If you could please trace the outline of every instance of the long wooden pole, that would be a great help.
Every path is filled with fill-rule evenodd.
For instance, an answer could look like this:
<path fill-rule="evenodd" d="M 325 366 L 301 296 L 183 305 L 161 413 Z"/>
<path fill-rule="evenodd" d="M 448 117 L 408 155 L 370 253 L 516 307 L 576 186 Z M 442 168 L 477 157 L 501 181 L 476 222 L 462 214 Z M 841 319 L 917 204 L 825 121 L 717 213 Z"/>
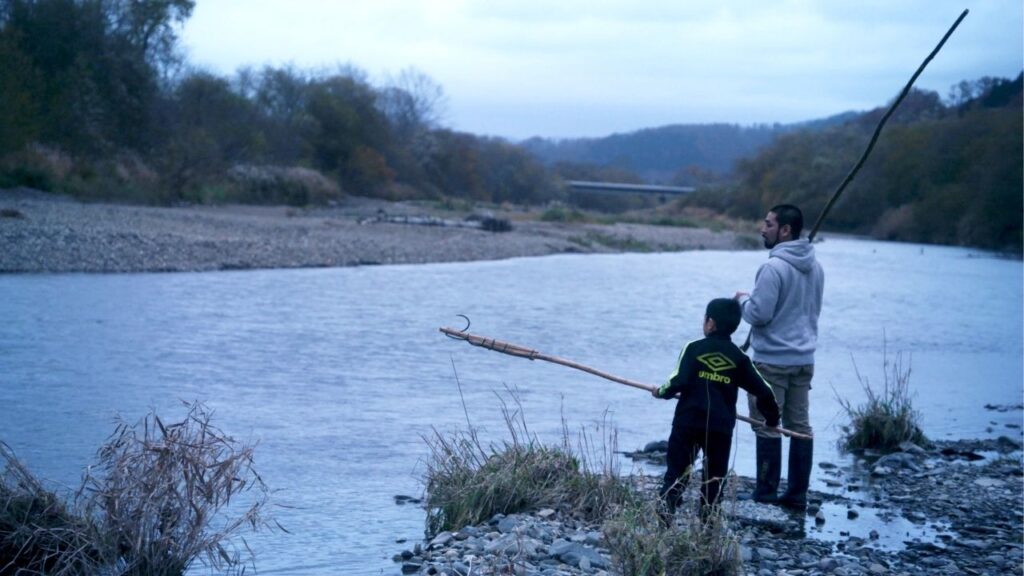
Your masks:
<path fill-rule="evenodd" d="M 955 30 L 968 14 L 969 10 L 965 9 L 931 52 L 920 65 L 893 103 L 888 109 L 879 122 L 866 148 L 857 162 L 835 191 L 817 219 L 807 239 L 812 242 L 824 220 L 846 187 L 854 178 L 872 151 L 884 126 L 897 107 L 909 93 L 914 83 L 930 62 L 941 49 Z"/>
<path fill-rule="evenodd" d="M 651 392 L 655 391 L 658 387 L 616 376 L 570 360 L 542 353 L 536 350 L 507 342 L 485 337 L 443 326 L 440 331 L 451 338 L 465 341 L 472 345 L 507 354 L 532 360 L 541 360 L 565 366 L 586 372 L 617 383 Z M 774 430 L 788 436 L 805 439 L 812 439 L 812 436 L 788 430 L 780 427 Z M 735 418 L 753 425 L 764 426 L 764 422 L 737 414 Z"/>

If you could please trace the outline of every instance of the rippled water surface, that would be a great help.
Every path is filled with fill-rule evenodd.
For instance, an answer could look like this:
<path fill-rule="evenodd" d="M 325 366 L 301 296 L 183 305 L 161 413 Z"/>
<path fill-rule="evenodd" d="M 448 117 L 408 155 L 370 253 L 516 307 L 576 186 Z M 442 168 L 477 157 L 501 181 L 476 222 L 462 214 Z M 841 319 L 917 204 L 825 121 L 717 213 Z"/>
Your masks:
<path fill-rule="evenodd" d="M 395 494 L 420 495 L 426 448 L 421 435 L 466 426 L 455 373 L 470 417 L 491 438 L 503 432 L 499 396 L 506 387 L 518 389 L 531 431 L 552 442 L 560 437 L 563 416 L 574 431 L 610 419 L 618 430 L 619 449 L 632 450 L 667 435 L 673 404 L 565 367 L 513 358 L 444 338 L 437 328 L 463 325 L 457 314 L 470 316 L 473 332 L 522 344 L 635 380 L 659 384 L 672 371 L 680 346 L 700 335 L 702 309 L 709 299 L 748 289 L 767 252 L 706 252 L 664 254 L 563 256 L 478 263 L 177 274 L 0 276 L 0 435 L 35 473 L 56 485 L 73 486 L 119 415 L 133 421 L 154 408 L 168 420 L 181 413 L 179 400 L 201 399 L 215 410 L 215 423 L 240 440 L 258 441 L 256 464 L 282 504 L 275 517 L 292 533 L 266 533 L 249 538 L 260 574 L 398 574 L 390 557 L 422 536 L 424 512 L 415 506 L 394 504 Z M 841 460 L 833 445 L 845 418 L 835 397 L 864 398 L 853 365 L 875 386 L 883 384 L 882 346 L 912 368 L 911 387 L 927 433 L 936 438 L 997 436 L 1021 421 L 1021 411 L 993 412 L 985 404 L 1018 405 L 1022 396 L 1022 263 L 961 249 L 837 239 L 817 245 L 827 278 L 812 406 L 817 460 Z M 736 433 L 735 469 L 746 476 L 753 472 L 753 434 L 741 426 Z"/>

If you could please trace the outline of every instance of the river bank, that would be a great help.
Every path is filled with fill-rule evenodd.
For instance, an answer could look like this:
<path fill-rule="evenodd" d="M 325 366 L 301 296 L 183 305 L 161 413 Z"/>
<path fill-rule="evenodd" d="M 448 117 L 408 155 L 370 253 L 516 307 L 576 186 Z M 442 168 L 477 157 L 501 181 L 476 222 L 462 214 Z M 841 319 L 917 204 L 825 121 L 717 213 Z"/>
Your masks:
<path fill-rule="evenodd" d="M 726 504 L 729 526 L 739 543 L 738 554 L 746 573 L 762 576 L 797 575 L 897 575 L 1020 574 L 1024 566 L 1021 441 L 1004 437 L 994 440 L 941 441 L 926 450 L 914 446 L 890 456 L 857 458 L 852 466 L 841 467 L 829 462 L 819 462 L 815 473 L 824 477 L 828 492 L 811 492 L 811 504 L 806 513 L 787 513 L 776 507 L 731 501 Z M 576 575 L 602 575 L 614 573 L 614 560 L 604 547 L 600 525 L 585 525 L 550 509 L 533 513 L 496 517 L 487 524 L 444 533 L 397 554 L 395 560 L 405 574 L 521 574 L 535 576 Z M 731 483 L 736 492 L 749 491 L 754 480 L 741 477 Z M 696 499 L 693 486 L 686 497 Z"/>
<path fill-rule="evenodd" d="M 201 206 L 155 207 L 79 202 L 67 197 L 25 189 L 0 190 L 0 273 L 44 273 L 85 272 L 89 273 L 164 272 L 345 266 L 489 260 L 566 253 L 654 252 L 711 249 L 727 250 L 758 247 L 756 236 L 698 228 L 619 223 L 605 224 L 544 221 L 510 208 L 486 215 L 510 224 L 512 230 L 495 232 L 482 228 L 480 213 L 447 211 L 421 203 L 392 203 L 350 196 L 336 206 L 302 209 L 279 206 Z"/>

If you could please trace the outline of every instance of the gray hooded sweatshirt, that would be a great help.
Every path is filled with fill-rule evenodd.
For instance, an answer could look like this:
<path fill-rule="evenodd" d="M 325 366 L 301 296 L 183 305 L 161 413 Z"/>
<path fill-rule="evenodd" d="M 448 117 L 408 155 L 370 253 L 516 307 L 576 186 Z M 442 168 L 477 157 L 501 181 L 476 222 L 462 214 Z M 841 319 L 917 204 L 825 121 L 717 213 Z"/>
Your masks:
<path fill-rule="evenodd" d="M 779 243 L 770 250 L 768 261 L 760 267 L 756 275 L 754 288 L 749 298 L 743 302 L 742 318 L 751 325 L 751 344 L 754 362 L 785 366 L 792 366 L 813 364 L 817 338 L 818 320 L 822 305 L 824 278 L 823 270 L 815 257 L 814 247 L 805 238 Z"/>

